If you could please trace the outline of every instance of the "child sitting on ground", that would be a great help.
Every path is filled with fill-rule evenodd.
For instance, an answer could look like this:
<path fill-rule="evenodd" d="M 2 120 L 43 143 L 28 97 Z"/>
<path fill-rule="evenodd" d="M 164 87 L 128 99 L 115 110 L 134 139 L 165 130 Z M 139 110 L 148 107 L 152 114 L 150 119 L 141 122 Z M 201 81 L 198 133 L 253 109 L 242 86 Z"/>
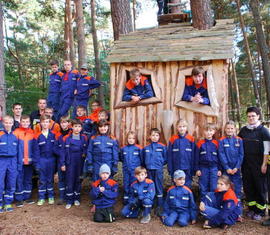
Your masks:
<path fill-rule="evenodd" d="M 217 185 L 217 190 L 214 192 L 209 192 L 202 200 L 200 204 L 200 209 L 201 213 L 205 218 L 206 220 L 203 226 L 204 228 L 221 227 L 225 229 L 229 226 L 235 224 L 241 214 L 242 210 L 241 205 L 237 198 L 233 189 L 233 185 L 228 176 L 223 175 L 219 177 Z"/>
<path fill-rule="evenodd" d="M 147 78 L 147 77 L 142 76 L 139 69 L 137 68 L 134 69 L 130 71 L 130 78 L 128 82 L 126 83 L 122 99 L 122 101 L 130 101 L 133 103 L 138 103 L 140 100 L 153 97 L 154 95 L 152 88 Z"/>
<path fill-rule="evenodd" d="M 196 205 L 192 192 L 188 187 L 184 185 L 186 176 L 184 171 L 180 170 L 176 170 L 174 173 L 174 180 L 175 186 L 171 186 L 168 191 L 166 199 L 164 205 L 162 216 L 162 221 L 165 225 L 169 226 L 173 226 L 176 220 L 181 227 L 187 226 L 190 221 L 194 225 L 196 222 L 196 216 L 197 212 Z"/>
<path fill-rule="evenodd" d="M 94 182 L 93 181 L 91 192 L 90 190 L 90 195 L 93 201 L 92 202 L 95 206 L 96 207 L 93 220 L 96 222 L 114 222 L 115 220 L 114 210 L 113 207 L 116 202 L 116 199 L 118 195 L 118 186 L 117 182 L 109 178 L 111 173 L 111 171 L 108 165 L 107 164 L 103 164 L 100 168 L 99 173 L 99 177 L 101 178 Z"/>
<path fill-rule="evenodd" d="M 142 212 L 142 216 L 143 216 L 140 222 L 143 223 L 149 223 L 151 219 L 150 215 L 152 206 L 153 206 L 155 194 L 155 186 L 153 181 L 149 179 L 145 178 L 147 177 L 147 172 L 145 168 L 140 166 L 135 169 L 135 176 L 137 180 L 131 184 L 130 193 L 128 203 L 122 210 L 121 212 L 124 217 L 131 218 L 138 218 L 140 214 L 141 210 Z"/>
<path fill-rule="evenodd" d="M 204 69 L 201 67 L 194 67 L 192 71 L 192 77 L 188 78 L 186 78 L 185 82 L 185 86 L 184 93 L 181 100 L 185 101 L 192 102 L 200 104 L 210 105 L 210 102 L 207 89 L 206 78 L 204 78 Z"/>

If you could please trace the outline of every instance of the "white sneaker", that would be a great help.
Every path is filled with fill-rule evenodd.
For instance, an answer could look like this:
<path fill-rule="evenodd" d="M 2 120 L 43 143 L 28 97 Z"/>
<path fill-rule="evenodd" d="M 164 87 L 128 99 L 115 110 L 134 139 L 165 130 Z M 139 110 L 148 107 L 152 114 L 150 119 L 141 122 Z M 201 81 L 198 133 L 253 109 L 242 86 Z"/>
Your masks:
<path fill-rule="evenodd" d="M 80 206 L 80 202 L 77 200 L 75 200 L 74 203 L 75 206 Z"/>
<path fill-rule="evenodd" d="M 65 208 L 68 209 L 69 209 L 73 206 L 70 204 L 66 204 Z"/>

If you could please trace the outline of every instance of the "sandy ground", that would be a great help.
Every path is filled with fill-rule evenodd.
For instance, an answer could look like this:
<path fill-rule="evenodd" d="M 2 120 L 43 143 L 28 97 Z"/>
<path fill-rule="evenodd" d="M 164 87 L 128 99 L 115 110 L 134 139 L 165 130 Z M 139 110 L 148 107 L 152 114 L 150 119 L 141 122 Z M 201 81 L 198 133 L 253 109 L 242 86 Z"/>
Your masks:
<path fill-rule="evenodd" d="M 173 227 L 167 227 L 162 224 L 158 217 L 153 215 L 150 224 L 140 224 L 137 219 L 125 219 L 120 216 L 120 211 L 122 207 L 121 200 L 119 199 L 115 208 L 117 218 L 116 222 L 109 224 L 102 224 L 93 222 L 92 219 L 93 214 L 90 213 L 89 196 L 88 198 L 89 186 L 89 181 L 85 181 L 82 193 L 82 199 L 81 206 L 77 207 L 74 206 L 68 210 L 63 206 L 44 204 L 46 205 L 40 207 L 35 204 L 31 205 L 26 205 L 21 208 L 15 208 L 14 212 L 0 214 L 0 235 L 11 234 L 25 234 L 29 235 L 36 234 L 62 234 L 91 234 L 89 235 L 100 234 L 104 235 L 111 234 L 119 234 L 123 235 L 130 234 L 138 235 L 159 234 L 220 234 L 250 234 L 257 235 L 270 234 L 270 227 L 265 227 L 261 226 L 260 222 L 253 221 L 245 218 L 243 222 L 236 225 L 226 230 L 218 229 L 219 228 L 207 230 L 203 229 L 202 228 L 203 221 L 199 221 L 194 225 L 183 228 L 176 225 Z M 116 176 L 120 182 L 121 185 L 121 176 Z M 166 187 L 170 186 L 168 180 Z M 34 191 L 34 195 L 37 195 L 36 191 Z"/>

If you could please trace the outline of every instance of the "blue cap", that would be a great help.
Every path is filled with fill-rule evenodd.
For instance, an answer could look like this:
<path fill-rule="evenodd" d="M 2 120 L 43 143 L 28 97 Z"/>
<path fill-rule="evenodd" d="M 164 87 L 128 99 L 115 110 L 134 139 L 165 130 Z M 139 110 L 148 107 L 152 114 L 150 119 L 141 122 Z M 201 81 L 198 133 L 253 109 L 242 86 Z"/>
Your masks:
<path fill-rule="evenodd" d="M 174 179 L 185 178 L 186 176 L 185 172 L 181 170 L 176 170 L 174 173 Z"/>
<path fill-rule="evenodd" d="M 106 164 L 102 164 L 104 165 L 101 165 L 99 172 L 99 174 L 106 173 L 104 172 L 111 174 L 111 172 L 110 167 Z"/>

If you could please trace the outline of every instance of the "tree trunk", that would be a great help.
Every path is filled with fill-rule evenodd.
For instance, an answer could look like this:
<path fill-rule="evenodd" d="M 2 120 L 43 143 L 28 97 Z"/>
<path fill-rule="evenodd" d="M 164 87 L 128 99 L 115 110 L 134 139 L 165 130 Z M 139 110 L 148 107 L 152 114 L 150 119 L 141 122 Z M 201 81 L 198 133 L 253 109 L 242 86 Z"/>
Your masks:
<path fill-rule="evenodd" d="M 266 88 L 268 109 L 270 108 L 270 70 L 268 52 L 269 54 L 269 49 L 266 43 L 266 41 L 263 29 L 260 15 L 258 7 L 260 3 L 256 0 L 250 0 L 250 6 L 252 11 L 254 23 L 256 28 L 256 32 L 257 40 L 260 51 L 263 71 L 265 84 Z"/>
<path fill-rule="evenodd" d="M 101 71 L 101 65 L 99 55 L 99 48 L 97 35 L 96 24 L 96 11 L 95 0 L 91 0 L 90 5 L 91 3 L 91 15 L 92 33 L 93 42 L 95 58 L 96 77 L 96 79 L 102 82 L 101 80 L 102 76 Z M 104 89 L 102 84 L 99 88 L 98 98 L 100 103 L 104 107 L 105 102 L 104 99 Z"/>
<path fill-rule="evenodd" d="M 126 34 L 133 31 L 132 24 L 132 20 L 131 13 L 130 4 L 129 0 L 110 0 L 111 4 L 111 12 L 113 27 L 114 36 L 114 40 L 118 40 L 121 33 L 122 34 Z"/>
<path fill-rule="evenodd" d="M 3 110 L 3 114 L 5 114 L 6 110 L 5 89 L 5 80 L 4 63 L 4 45 L 3 28 L 3 12 L 2 3 L 0 0 L 0 105 L 2 106 Z"/>
<path fill-rule="evenodd" d="M 133 14 L 133 29 L 135 32 L 136 28 L 136 0 L 133 0 L 132 8 Z"/>
<path fill-rule="evenodd" d="M 74 42 L 73 37 L 72 18 L 72 11 L 71 0 L 66 0 L 65 5 L 65 25 L 64 32 L 65 50 L 65 60 L 70 60 L 74 66 Z"/>
<path fill-rule="evenodd" d="M 248 61 L 250 73 L 252 80 L 253 87 L 256 104 L 257 106 L 261 111 L 262 112 L 261 100 L 259 94 L 258 88 L 256 80 L 256 75 L 254 71 L 254 65 L 253 63 L 251 54 L 248 40 L 247 35 L 245 29 L 245 25 L 243 17 L 240 10 L 241 6 L 240 4 L 240 0 L 236 0 L 238 13 L 239 17 L 240 24 L 244 39 L 245 50 L 246 50 Z"/>
<path fill-rule="evenodd" d="M 237 113 L 236 111 L 237 116 L 237 120 L 239 125 L 239 128 L 241 128 L 241 107 L 240 96 L 238 82 L 235 66 L 234 62 L 231 59 L 232 73 L 232 80 L 234 87 L 236 95 L 236 107 Z"/>
<path fill-rule="evenodd" d="M 84 20 L 83 9 L 82 0 L 74 0 L 75 5 L 76 9 L 76 20 L 77 32 L 78 50 L 78 63 L 79 67 L 86 63 L 86 48 L 85 39 L 84 24 Z"/>
<path fill-rule="evenodd" d="M 176 5 L 181 3 L 181 0 L 171 0 L 170 3 L 175 4 L 174 6 L 170 6 L 169 9 L 170 13 L 180 13 L 181 12 L 181 8 L 180 5 Z"/>
<path fill-rule="evenodd" d="M 212 11 L 210 5 L 210 0 L 190 0 L 191 9 L 192 15 L 193 27 L 199 29 L 199 30 L 203 30 L 211 28 L 213 26 L 213 22 Z"/>

